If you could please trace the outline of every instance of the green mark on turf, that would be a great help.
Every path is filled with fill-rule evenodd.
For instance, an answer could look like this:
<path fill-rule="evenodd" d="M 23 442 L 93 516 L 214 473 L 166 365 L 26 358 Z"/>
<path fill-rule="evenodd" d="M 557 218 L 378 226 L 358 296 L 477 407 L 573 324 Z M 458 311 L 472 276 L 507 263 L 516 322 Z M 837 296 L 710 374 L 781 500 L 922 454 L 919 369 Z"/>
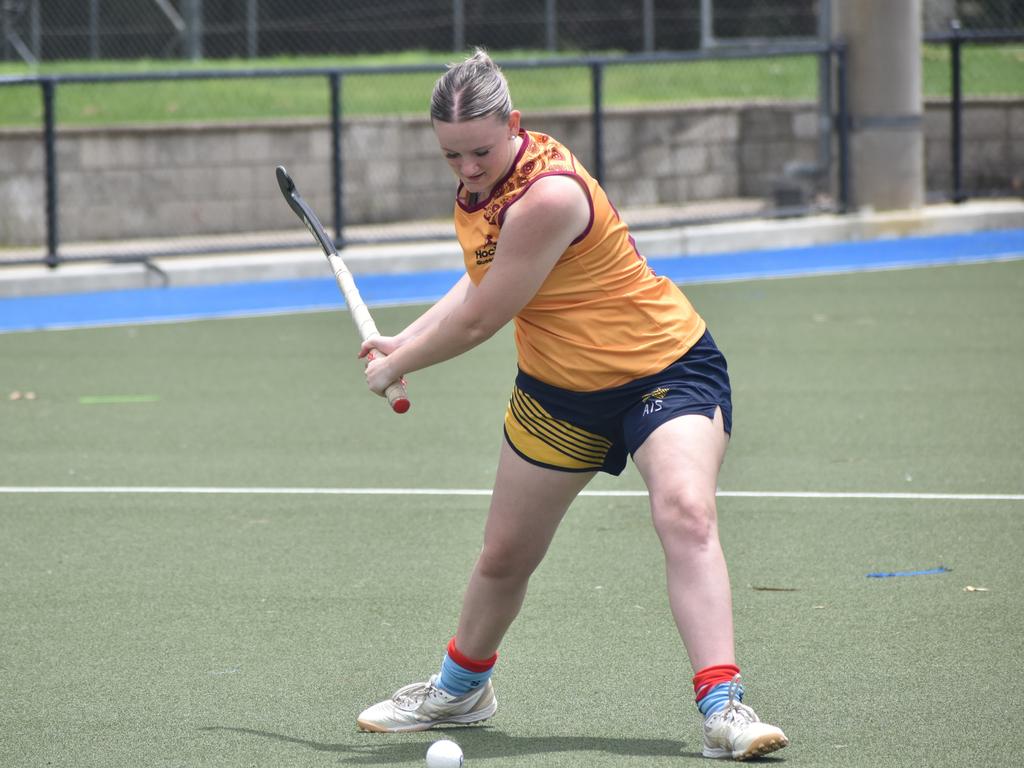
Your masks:
<path fill-rule="evenodd" d="M 145 403 L 156 402 L 160 399 L 158 395 L 97 395 L 93 396 L 80 396 L 79 403 L 84 405 L 103 404 L 112 404 Z"/>

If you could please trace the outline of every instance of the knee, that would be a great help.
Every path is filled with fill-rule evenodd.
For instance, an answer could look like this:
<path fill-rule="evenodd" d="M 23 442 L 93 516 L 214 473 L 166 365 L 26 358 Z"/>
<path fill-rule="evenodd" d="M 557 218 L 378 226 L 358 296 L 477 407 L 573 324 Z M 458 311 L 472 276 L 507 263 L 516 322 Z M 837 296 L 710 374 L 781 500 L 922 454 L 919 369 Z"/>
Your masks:
<path fill-rule="evenodd" d="M 679 544 L 687 546 L 704 546 L 717 540 L 716 506 L 714 497 L 691 493 L 684 490 L 677 490 L 652 496 L 651 501 L 652 516 L 655 528 L 664 545 Z"/>
<path fill-rule="evenodd" d="M 535 556 L 530 552 L 520 548 L 504 545 L 500 543 L 485 543 L 477 562 L 476 569 L 480 575 L 490 579 L 511 580 L 527 579 L 537 567 L 543 555 Z"/>

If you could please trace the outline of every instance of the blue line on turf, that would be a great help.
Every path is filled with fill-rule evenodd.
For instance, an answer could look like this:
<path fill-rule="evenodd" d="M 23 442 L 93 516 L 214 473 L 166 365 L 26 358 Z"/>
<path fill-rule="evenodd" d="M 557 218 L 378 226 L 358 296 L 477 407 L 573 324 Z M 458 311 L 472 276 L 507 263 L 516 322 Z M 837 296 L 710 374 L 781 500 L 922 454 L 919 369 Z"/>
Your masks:
<path fill-rule="evenodd" d="M 0 299 L 0 332 L 115 325 L 338 309 L 344 306 L 332 276 L 321 278 L 35 296 Z M 964 234 L 840 243 L 809 247 L 649 259 L 654 271 L 683 284 L 851 272 L 1024 258 L 1024 228 Z M 364 300 L 370 306 L 434 301 L 444 294 L 462 273 L 458 269 L 412 273 L 360 275 L 357 279 Z"/>
<path fill-rule="evenodd" d="M 927 575 L 941 574 L 950 572 L 952 569 L 940 566 L 935 568 L 922 570 L 901 571 L 891 572 L 873 572 L 865 575 L 869 578 L 884 578 Z"/>

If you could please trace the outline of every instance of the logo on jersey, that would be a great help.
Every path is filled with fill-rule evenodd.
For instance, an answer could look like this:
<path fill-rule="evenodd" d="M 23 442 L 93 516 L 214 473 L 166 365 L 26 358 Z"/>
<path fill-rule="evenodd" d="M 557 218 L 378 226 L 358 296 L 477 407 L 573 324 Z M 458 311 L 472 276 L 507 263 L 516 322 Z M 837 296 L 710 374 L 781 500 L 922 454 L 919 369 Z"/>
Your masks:
<path fill-rule="evenodd" d="M 646 416 L 657 412 L 661 410 L 663 406 L 663 399 L 668 393 L 670 389 L 661 387 L 643 395 L 641 399 L 644 405 L 643 415 Z"/>
<path fill-rule="evenodd" d="M 497 243 L 491 235 L 487 234 L 485 238 L 485 242 L 482 247 L 475 250 L 475 257 L 477 266 L 488 264 L 494 259 Z"/>

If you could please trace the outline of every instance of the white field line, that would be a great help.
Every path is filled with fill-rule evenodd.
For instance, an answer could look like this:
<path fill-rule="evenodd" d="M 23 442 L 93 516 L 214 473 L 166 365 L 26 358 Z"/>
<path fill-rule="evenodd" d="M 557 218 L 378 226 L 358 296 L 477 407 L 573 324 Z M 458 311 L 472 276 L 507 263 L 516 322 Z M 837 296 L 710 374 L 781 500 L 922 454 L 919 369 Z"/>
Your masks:
<path fill-rule="evenodd" d="M 356 495 L 420 496 L 490 496 L 491 489 L 399 488 L 228 487 L 109 486 L 0 486 L 0 494 L 143 494 L 222 495 Z M 976 494 L 885 492 L 825 492 L 803 491 L 734 491 L 718 490 L 718 497 L 756 498 L 898 500 L 955 501 L 1024 501 L 1024 494 Z M 646 497 L 648 492 L 639 490 L 585 490 L 579 495 L 590 497 Z"/>

